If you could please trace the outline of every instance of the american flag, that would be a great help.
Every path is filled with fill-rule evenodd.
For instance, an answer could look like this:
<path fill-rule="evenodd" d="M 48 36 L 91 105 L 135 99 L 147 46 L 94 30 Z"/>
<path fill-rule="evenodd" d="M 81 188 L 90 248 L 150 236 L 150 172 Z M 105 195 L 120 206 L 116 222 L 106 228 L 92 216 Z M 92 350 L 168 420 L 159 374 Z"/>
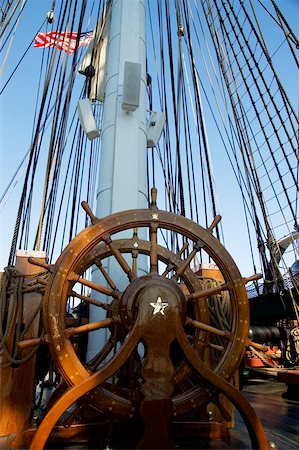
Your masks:
<path fill-rule="evenodd" d="M 78 33 L 76 32 L 54 32 L 42 33 L 43 32 L 38 33 L 35 39 L 34 43 L 34 47 L 39 48 L 52 47 L 57 46 L 58 49 L 62 50 L 71 54 L 75 51 L 76 44 Z M 93 32 L 86 32 L 81 34 L 80 35 L 79 41 L 77 49 L 85 45 L 89 45 Z"/>

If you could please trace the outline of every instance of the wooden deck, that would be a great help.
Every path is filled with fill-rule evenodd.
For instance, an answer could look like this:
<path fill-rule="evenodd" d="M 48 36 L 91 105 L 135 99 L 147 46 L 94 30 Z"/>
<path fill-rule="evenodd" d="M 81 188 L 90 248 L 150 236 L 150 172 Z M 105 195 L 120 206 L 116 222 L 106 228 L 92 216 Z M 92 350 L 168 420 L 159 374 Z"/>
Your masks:
<path fill-rule="evenodd" d="M 259 416 L 265 429 L 269 442 L 275 443 L 278 450 L 294 450 L 299 448 L 299 401 L 284 397 L 288 386 L 274 377 L 265 376 L 258 374 L 247 379 L 242 391 Z M 135 448 L 140 439 L 137 429 L 129 430 L 127 426 L 118 431 L 113 427 L 109 430 L 111 423 L 107 422 L 100 424 L 96 424 L 91 428 L 87 438 L 84 428 L 78 427 L 75 433 L 69 429 L 59 427 L 49 440 L 46 446 L 47 449 L 65 450 L 104 449 L 121 449 L 126 450 Z M 194 428 L 184 434 L 185 438 L 177 438 L 174 445 L 179 449 L 204 449 L 208 450 L 245 449 L 251 449 L 251 444 L 247 430 L 237 411 L 235 417 L 235 427 L 229 431 L 229 438 L 224 440 L 216 439 L 208 441 L 197 437 Z M 34 429 L 28 432 L 27 443 L 23 443 L 22 448 L 29 448 Z M 6 443 L 0 441 L 0 449 L 7 449 L 11 447 Z M 108 435 L 112 436 L 108 443 L 104 437 Z M 13 446 L 13 448 L 20 448 L 20 446 Z M 132 436 L 134 441 L 132 445 Z"/>
<path fill-rule="evenodd" d="M 281 383 L 275 378 L 265 379 L 257 377 L 248 380 L 242 391 L 256 411 L 262 422 L 268 438 L 270 442 L 274 442 L 279 450 L 299 449 L 299 402 L 285 398 L 283 394 L 287 391 L 287 387 L 285 383 Z M 247 435 L 246 430 L 241 418 L 236 413 L 236 424 L 235 429 L 230 431 L 231 437 L 230 442 L 225 446 L 215 446 L 211 444 L 208 448 L 229 449 L 247 449 L 251 448 L 249 439 Z"/>
<path fill-rule="evenodd" d="M 277 381 L 277 377 L 265 378 L 258 375 L 247 380 L 242 392 L 257 412 L 264 426 L 269 442 L 274 442 L 279 450 L 294 450 L 299 448 L 299 402 L 285 398 L 283 394 L 287 391 L 287 387 L 284 383 Z M 187 439 L 185 438 L 176 442 L 176 448 L 180 449 L 204 449 L 208 450 L 212 449 L 216 450 L 235 449 L 251 449 L 250 439 L 245 425 L 237 412 L 235 415 L 235 428 L 230 430 L 230 439 L 224 440 L 202 441 L 191 436 Z M 113 436 L 113 432 L 111 442 L 107 445 L 106 449 L 128 449 L 127 436 L 123 435 L 123 439 L 119 436 Z M 90 443 L 69 443 L 63 449 L 70 450 L 97 449 L 104 448 Z M 50 448 L 57 448 L 61 449 L 62 447 L 52 446 Z"/>

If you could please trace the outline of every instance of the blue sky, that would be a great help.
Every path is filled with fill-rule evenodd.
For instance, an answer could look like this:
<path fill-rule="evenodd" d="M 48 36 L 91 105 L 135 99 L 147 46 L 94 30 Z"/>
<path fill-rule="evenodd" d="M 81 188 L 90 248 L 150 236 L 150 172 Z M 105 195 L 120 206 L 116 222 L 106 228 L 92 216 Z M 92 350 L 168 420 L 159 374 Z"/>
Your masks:
<path fill-rule="evenodd" d="M 32 45 L 0 98 L 0 137 L 1 141 L 0 152 L 0 196 L 1 196 L 26 153 L 30 145 L 35 107 L 37 88 L 39 80 L 39 70 L 42 53 L 41 49 L 34 49 Z M 245 225 L 241 203 L 241 196 L 236 183 L 228 174 L 230 167 L 224 152 L 219 151 L 213 161 L 215 177 L 220 179 L 218 194 L 219 203 L 223 212 L 223 225 L 225 232 L 225 244 L 240 268 L 242 274 L 246 276 L 252 273 L 251 263 L 248 257 L 249 253 L 248 244 L 243 234 Z M 1 89 L 44 21 L 45 17 L 51 6 L 52 1 L 42 0 L 29 0 L 16 32 L 15 37 L 2 74 Z M 6 203 L 0 211 L 0 228 L 1 232 L 0 249 L 0 271 L 6 264 L 15 221 L 20 192 L 23 182 L 24 172 L 19 174 L 19 179 Z M 280 75 L 288 90 L 289 94 L 298 110 L 298 74 L 285 65 L 283 52 L 278 47 L 271 27 L 265 29 L 265 35 L 277 50 L 274 58 L 279 64 Z M 276 1 L 295 32 L 298 34 L 299 22 L 299 8 L 297 0 L 281 0 Z M 208 123 L 209 142 L 211 148 L 221 148 L 221 144 L 212 126 Z"/>

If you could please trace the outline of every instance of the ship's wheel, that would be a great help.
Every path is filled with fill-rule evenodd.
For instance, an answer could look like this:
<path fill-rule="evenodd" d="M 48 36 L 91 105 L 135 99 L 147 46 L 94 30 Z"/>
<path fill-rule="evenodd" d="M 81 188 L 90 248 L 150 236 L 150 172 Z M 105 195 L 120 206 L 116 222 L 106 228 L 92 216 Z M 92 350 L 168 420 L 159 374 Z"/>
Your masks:
<path fill-rule="evenodd" d="M 150 209 L 125 211 L 100 220 L 93 215 L 87 204 L 83 205 L 90 216 L 93 224 L 85 229 L 71 241 L 53 266 L 44 299 L 43 316 L 46 337 L 53 359 L 69 388 L 48 414 L 41 424 L 32 444 L 32 448 L 41 448 L 54 425 L 60 416 L 74 401 L 85 395 L 93 406 L 112 415 L 129 418 L 142 414 L 148 431 L 147 442 L 150 438 L 150 429 L 156 415 L 150 412 L 152 402 L 158 402 L 167 418 L 184 416 L 212 401 L 218 403 L 219 392 L 224 393 L 240 411 L 247 423 L 254 447 L 264 448 L 266 440 L 261 426 L 251 407 L 241 395 L 230 383 L 243 357 L 249 324 L 249 313 L 245 282 L 230 255 L 211 232 L 221 218 L 216 218 L 211 227 L 205 229 L 184 217 L 158 210 L 154 198 Z M 66 326 L 70 300 L 74 297 L 106 311 L 106 317 L 75 327 Z M 100 344 L 97 353 L 88 361 L 81 360 L 74 348 L 72 337 L 84 333 L 90 333 L 105 327 L 109 334 L 105 344 Z M 207 289 L 189 266 L 199 252 L 218 266 L 223 278 L 223 282 Z M 224 292 L 226 297 L 226 308 L 231 313 L 225 317 L 223 326 L 217 325 L 215 303 L 220 307 Z M 176 254 L 163 244 L 166 233 L 171 233 L 171 238 L 182 245 Z M 104 282 L 90 281 L 87 275 L 94 268 L 98 268 Z M 115 278 L 105 267 L 112 262 L 119 269 Z M 147 268 L 145 273 L 138 272 L 138 258 L 142 259 L 142 266 Z M 93 299 L 93 291 L 103 294 L 103 301 Z M 91 290 L 91 295 L 82 294 L 82 286 Z M 126 277 L 127 285 L 118 281 Z M 211 363 L 211 353 L 217 358 Z M 148 235 L 149 240 L 137 238 Z"/>

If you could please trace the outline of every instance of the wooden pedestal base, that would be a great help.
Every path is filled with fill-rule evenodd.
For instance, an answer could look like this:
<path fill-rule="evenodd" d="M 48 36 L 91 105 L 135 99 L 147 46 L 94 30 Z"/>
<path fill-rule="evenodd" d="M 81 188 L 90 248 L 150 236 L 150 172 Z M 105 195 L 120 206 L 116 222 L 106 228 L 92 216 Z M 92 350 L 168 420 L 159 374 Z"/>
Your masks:
<path fill-rule="evenodd" d="M 144 420 L 144 436 L 142 440 L 138 445 L 138 449 L 171 449 L 175 448 L 174 444 L 169 436 L 169 424 L 170 420 L 173 415 L 173 404 L 171 399 L 165 399 L 161 400 L 143 400 L 141 407 L 141 414 Z"/>
<path fill-rule="evenodd" d="M 131 449 L 134 448 L 173 448 L 176 443 L 180 441 L 190 440 L 194 442 L 199 441 L 208 441 L 218 439 L 229 440 L 229 431 L 223 423 L 209 422 L 177 421 L 169 424 L 169 431 L 165 436 L 161 436 L 162 428 L 159 424 L 155 437 L 155 443 L 145 432 L 142 440 L 143 429 L 141 423 L 113 423 L 112 430 L 112 442 L 113 448 Z M 62 450 L 64 445 L 77 444 L 95 444 L 97 449 L 105 448 L 107 444 L 107 439 L 106 432 L 112 424 L 107 421 L 88 424 L 79 424 L 73 425 L 68 428 L 61 426 L 55 426 L 48 440 L 47 446 L 59 446 Z M 10 435 L 8 440 L 3 438 L 3 447 L 0 440 L 0 449 L 28 449 L 36 431 L 36 428 L 30 428 L 16 436 Z M 168 447 L 164 442 L 167 436 Z M 149 409 L 154 406 L 150 404 Z M 160 435 L 160 442 L 157 440 Z M 159 445 L 156 445 L 157 441 Z"/>

